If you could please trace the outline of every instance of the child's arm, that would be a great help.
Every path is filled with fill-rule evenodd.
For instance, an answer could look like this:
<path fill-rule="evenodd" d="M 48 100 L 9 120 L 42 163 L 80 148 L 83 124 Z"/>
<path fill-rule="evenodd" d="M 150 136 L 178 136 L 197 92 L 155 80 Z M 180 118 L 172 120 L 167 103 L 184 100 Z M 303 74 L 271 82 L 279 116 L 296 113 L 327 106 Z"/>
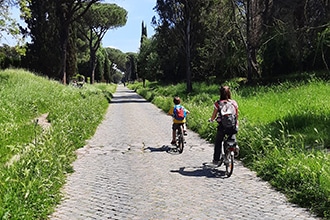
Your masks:
<path fill-rule="evenodd" d="M 186 113 L 186 114 L 190 114 L 190 111 L 188 109 L 184 108 L 184 109 Z"/>
<path fill-rule="evenodd" d="M 169 111 L 168 110 L 167 115 L 172 116 L 173 116 L 173 114 L 174 108 L 172 106 Z"/>

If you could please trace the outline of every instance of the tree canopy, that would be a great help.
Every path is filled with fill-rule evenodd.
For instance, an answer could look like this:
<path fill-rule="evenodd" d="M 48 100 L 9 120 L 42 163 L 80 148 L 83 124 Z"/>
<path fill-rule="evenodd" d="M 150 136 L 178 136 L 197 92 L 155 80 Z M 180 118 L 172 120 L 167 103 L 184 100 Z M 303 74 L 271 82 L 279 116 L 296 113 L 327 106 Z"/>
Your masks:
<path fill-rule="evenodd" d="M 94 83 L 94 79 L 96 64 L 96 53 L 100 46 L 102 40 L 105 34 L 108 30 L 120 27 L 125 25 L 127 20 L 127 11 L 121 7 L 120 7 L 115 4 L 103 4 L 97 3 L 92 6 L 80 19 L 77 26 L 81 33 L 87 40 L 89 44 L 90 56 L 90 71 L 91 83 Z"/>
<path fill-rule="evenodd" d="M 246 0 L 157 0 L 154 9 L 157 14 L 153 19 L 152 23 L 156 33 L 148 38 L 143 20 L 141 30 L 141 43 L 139 53 L 124 53 L 102 48 L 101 41 L 107 30 L 125 25 L 127 20 L 127 11 L 113 4 L 100 4 L 101 0 L 20 0 L 1 0 L 0 5 L 2 9 L 0 16 L 0 23 L 9 22 L 6 7 L 13 3 L 19 4 L 21 9 L 21 15 L 27 23 L 27 29 L 21 29 L 23 34 L 30 36 L 31 42 L 27 44 L 26 56 L 22 57 L 22 66 L 32 70 L 60 80 L 64 83 L 77 73 L 82 73 L 94 82 L 94 74 L 96 80 L 110 80 L 115 67 L 124 72 L 127 80 L 134 80 L 140 78 L 144 80 L 159 80 L 174 83 L 183 81 L 187 83 L 187 91 L 192 92 L 191 81 L 208 81 L 212 80 L 221 83 L 231 78 L 240 77 L 245 78 L 250 82 L 256 82 L 261 79 L 283 75 L 294 72 L 315 71 L 324 71 L 329 73 L 330 51 L 330 5 L 328 1 L 320 0 L 284 1 L 262 0 L 258 1 Z M 10 32 L 6 27 L 2 26 L 3 30 Z M 6 47 L 3 51 L 8 51 Z"/>

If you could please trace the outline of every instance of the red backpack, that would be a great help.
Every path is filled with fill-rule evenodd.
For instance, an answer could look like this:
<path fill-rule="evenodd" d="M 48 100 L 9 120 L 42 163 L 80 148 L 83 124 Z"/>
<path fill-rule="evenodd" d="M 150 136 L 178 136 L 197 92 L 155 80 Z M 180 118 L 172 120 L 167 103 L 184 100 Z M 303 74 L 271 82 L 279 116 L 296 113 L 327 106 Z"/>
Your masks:
<path fill-rule="evenodd" d="M 180 120 L 180 121 L 184 119 L 186 116 L 186 111 L 185 111 L 183 106 L 179 105 L 175 105 L 174 108 L 173 112 L 173 116 L 176 120 Z"/>

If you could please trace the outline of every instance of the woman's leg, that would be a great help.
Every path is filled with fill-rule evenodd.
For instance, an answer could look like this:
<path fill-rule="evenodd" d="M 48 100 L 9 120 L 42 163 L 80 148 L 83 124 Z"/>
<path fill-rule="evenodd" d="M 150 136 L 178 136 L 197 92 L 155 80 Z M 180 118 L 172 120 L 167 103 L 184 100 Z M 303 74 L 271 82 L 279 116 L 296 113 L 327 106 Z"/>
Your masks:
<path fill-rule="evenodd" d="M 224 132 L 222 127 L 220 126 L 218 126 L 214 149 L 213 161 L 219 161 L 220 159 L 221 151 L 221 147 L 224 136 Z"/>

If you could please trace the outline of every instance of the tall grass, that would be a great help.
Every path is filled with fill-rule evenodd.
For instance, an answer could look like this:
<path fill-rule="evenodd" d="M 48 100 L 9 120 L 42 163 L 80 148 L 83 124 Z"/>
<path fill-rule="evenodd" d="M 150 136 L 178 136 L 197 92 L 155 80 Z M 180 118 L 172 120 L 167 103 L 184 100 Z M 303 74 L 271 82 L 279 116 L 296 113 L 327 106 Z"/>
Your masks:
<path fill-rule="evenodd" d="M 46 219 L 60 199 L 59 190 L 64 183 L 66 174 L 72 172 L 71 164 L 76 157 L 74 150 L 85 145 L 85 141 L 93 135 L 97 126 L 103 118 L 111 95 L 116 89 L 115 85 L 108 86 L 102 85 L 95 86 L 85 85 L 82 89 L 70 86 L 65 86 L 54 81 L 39 77 L 22 70 L 8 70 L 0 72 L 0 127 L 1 131 L 0 138 L 0 219 Z M 45 113 L 49 115 L 47 119 L 51 125 L 49 129 L 44 129 L 37 123 L 36 118 Z"/>
<path fill-rule="evenodd" d="M 239 118 L 240 126 L 238 136 L 238 140 L 241 150 L 240 156 L 245 165 L 256 171 L 259 176 L 268 181 L 275 187 L 286 194 L 291 201 L 300 205 L 325 218 L 330 218 L 330 156 L 328 152 L 330 145 L 330 104 L 328 96 L 330 92 L 329 82 L 315 78 L 305 81 L 297 82 L 287 82 L 266 86 L 246 86 L 233 82 L 228 82 L 232 89 L 232 95 L 239 105 Z M 171 85 L 162 85 L 155 83 L 148 83 L 145 89 L 140 83 L 128 85 L 166 112 L 172 104 L 172 96 L 179 95 L 182 99 L 182 104 L 192 112 L 188 117 L 188 127 L 197 132 L 204 138 L 213 142 L 216 134 L 215 125 L 207 123 L 207 119 L 211 117 L 214 102 L 219 98 L 219 85 L 200 83 L 193 83 L 194 92 L 190 94 L 185 94 L 185 84 Z"/>

